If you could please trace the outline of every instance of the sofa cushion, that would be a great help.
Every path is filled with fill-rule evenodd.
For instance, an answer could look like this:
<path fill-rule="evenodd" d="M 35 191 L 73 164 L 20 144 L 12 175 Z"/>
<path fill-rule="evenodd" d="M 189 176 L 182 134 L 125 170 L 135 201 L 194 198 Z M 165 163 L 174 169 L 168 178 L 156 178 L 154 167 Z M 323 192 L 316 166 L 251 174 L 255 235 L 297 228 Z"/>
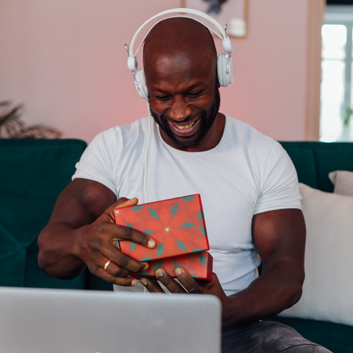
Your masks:
<path fill-rule="evenodd" d="M 352 278 L 353 258 L 352 254 L 353 244 L 353 198 L 324 192 L 312 188 L 300 183 L 300 191 L 302 195 L 303 211 L 307 229 L 307 237 L 305 253 L 305 264 L 306 278 L 304 284 L 302 297 L 298 303 L 291 308 L 284 311 L 281 315 L 285 316 L 328 321 L 350 325 L 353 325 L 353 283 Z"/>
<path fill-rule="evenodd" d="M 353 196 L 353 172 L 345 171 L 335 171 L 330 173 L 329 174 L 329 178 L 334 185 L 334 193 L 347 196 Z"/>

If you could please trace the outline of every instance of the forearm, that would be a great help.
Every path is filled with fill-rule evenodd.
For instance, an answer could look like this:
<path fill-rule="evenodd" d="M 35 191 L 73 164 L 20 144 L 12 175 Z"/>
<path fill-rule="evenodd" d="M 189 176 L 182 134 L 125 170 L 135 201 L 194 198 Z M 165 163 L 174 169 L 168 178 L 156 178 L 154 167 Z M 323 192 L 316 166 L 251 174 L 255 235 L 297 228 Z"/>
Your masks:
<path fill-rule="evenodd" d="M 84 270 L 85 266 L 84 262 L 79 258 L 77 250 L 77 239 L 80 237 L 87 226 L 79 227 L 75 227 L 67 223 L 59 222 L 50 224 L 43 229 L 38 239 L 39 250 L 38 259 L 38 263 L 40 267 L 47 275 L 62 279 L 71 279 L 76 277 Z"/>
<path fill-rule="evenodd" d="M 299 300 L 301 296 L 304 274 L 300 275 L 291 272 L 289 264 L 286 266 L 284 265 L 275 267 L 264 272 L 260 277 L 255 280 L 244 290 L 228 297 L 226 301 L 223 305 L 223 326 L 227 326 L 231 324 L 245 322 L 260 320 L 276 314 L 293 305 Z"/>

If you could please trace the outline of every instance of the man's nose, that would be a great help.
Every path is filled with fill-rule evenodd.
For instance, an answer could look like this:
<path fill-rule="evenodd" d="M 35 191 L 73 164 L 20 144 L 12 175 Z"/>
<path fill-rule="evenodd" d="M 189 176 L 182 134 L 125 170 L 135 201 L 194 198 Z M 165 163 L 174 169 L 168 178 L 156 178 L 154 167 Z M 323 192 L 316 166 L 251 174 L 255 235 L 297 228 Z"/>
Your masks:
<path fill-rule="evenodd" d="M 191 108 L 187 105 L 183 97 L 177 96 L 173 99 L 173 103 L 170 110 L 170 118 L 176 121 L 182 121 L 186 119 L 192 112 Z"/>

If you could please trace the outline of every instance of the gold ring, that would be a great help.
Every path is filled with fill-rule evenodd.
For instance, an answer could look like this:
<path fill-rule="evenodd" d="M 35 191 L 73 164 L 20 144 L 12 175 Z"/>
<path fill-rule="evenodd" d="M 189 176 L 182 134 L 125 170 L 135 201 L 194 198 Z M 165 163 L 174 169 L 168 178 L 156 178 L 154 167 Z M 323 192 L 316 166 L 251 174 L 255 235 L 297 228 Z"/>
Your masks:
<path fill-rule="evenodd" d="M 108 260 L 105 264 L 104 266 L 104 270 L 107 270 L 107 268 L 109 265 L 111 261 L 112 260 Z"/>

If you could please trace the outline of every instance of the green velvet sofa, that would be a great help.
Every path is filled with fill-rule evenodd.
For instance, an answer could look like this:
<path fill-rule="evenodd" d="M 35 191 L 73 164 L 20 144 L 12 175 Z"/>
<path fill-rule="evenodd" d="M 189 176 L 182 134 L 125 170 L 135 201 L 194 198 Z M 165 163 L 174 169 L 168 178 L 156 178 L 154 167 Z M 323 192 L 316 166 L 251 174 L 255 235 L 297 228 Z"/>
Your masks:
<path fill-rule="evenodd" d="M 0 139 L 0 269 L 0 286 L 34 287 L 97 290 L 112 290 L 112 286 L 97 278 L 86 271 L 76 278 L 69 281 L 60 280 L 46 276 L 39 268 L 37 262 L 37 255 L 38 251 L 37 238 L 42 228 L 47 224 L 55 202 L 59 194 L 70 181 L 75 169 L 75 164 L 86 147 L 86 143 L 80 140 L 65 139 L 61 140 Z M 333 192 L 333 186 L 327 176 L 330 171 L 339 170 L 346 170 L 353 171 L 353 143 L 286 142 L 281 142 L 291 158 L 297 170 L 300 181 L 314 188 L 329 192 Z M 278 317 L 270 319 L 288 324 L 300 332 L 303 336 L 328 348 L 334 352 L 346 353 L 353 352 L 353 327 L 326 322 Z"/>

